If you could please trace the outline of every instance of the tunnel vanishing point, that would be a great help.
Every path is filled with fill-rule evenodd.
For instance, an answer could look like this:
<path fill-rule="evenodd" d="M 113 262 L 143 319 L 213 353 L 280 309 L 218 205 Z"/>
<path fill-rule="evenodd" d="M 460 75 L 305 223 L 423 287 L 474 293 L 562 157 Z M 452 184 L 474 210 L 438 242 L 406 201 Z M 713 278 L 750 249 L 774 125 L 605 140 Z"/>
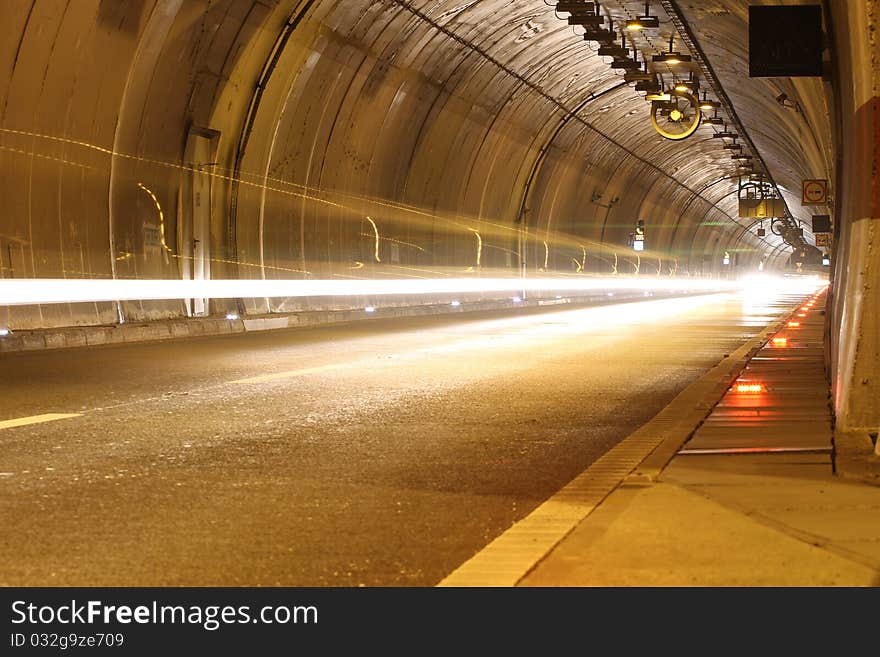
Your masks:
<path fill-rule="evenodd" d="M 745 0 L 678 1 L 402 0 L 8 0 L 0 4 L 0 291 L 0 345 L 17 335 L 76 326 L 133 324 L 192 317 L 269 318 L 308 312 L 339 312 L 382 304 L 406 307 L 510 293 L 473 284 L 460 295 L 448 281 L 534 280 L 719 281 L 762 272 L 828 275 L 831 281 L 826 331 L 827 362 L 838 428 L 875 434 L 880 423 L 880 218 L 880 48 L 876 40 L 878 6 L 873 0 L 787 3 L 807 11 L 770 23 Z M 182 291 L 152 295 L 150 285 L 162 281 Z M 108 292 L 89 297 L 94 282 L 114 282 Z M 308 284 L 330 281 L 338 286 L 325 295 Z M 268 287 L 279 281 L 298 282 L 289 293 Z M 221 282 L 247 282 L 224 294 Z M 187 283 L 208 281 L 216 287 L 184 288 Z M 438 290 L 427 297 L 418 286 L 428 283 Z"/>

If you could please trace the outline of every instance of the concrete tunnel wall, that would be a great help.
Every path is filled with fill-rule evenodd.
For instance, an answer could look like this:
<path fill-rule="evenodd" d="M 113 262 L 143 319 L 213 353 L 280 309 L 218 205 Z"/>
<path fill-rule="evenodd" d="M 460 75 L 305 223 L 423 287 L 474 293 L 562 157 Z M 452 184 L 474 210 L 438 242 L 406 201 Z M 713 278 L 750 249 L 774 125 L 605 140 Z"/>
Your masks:
<path fill-rule="evenodd" d="M 737 222 L 730 163 L 705 127 L 684 143 L 664 141 L 651 129 L 646 102 L 540 1 L 443 3 L 364 0 L 275 2 L 177 0 L 91 1 L 13 0 L 0 5 L 0 18 L 8 31 L 0 52 L 0 172 L 4 213 L 0 223 L 0 272 L 5 277 L 64 277 L 175 278 L 192 276 L 197 213 L 211 226 L 197 247 L 208 251 L 210 276 L 255 278 L 428 276 L 517 270 L 520 226 L 525 232 L 523 253 L 528 271 L 567 274 L 610 273 L 616 251 L 620 273 L 663 274 L 722 275 L 721 252 L 736 248 L 741 269 L 753 269 L 761 257 L 781 266 L 788 254 L 774 235 L 762 241 Z M 178 317 L 193 311 L 180 301 L 2 308 L 0 321 L 14 328 L 32 328 Z M 328 307 L 322 300 L 244 300 L 249 313 Z M 626 241 L 638 217 L 646 220 L 649 252 L 637 262 Z"/>
<path fill-rule="evenodd" d="M 880 423 L 880 320 L 878 292 L 880 288 L 880 183 L 877 176 L 880 168 L 880 50 L 876 41 L 879 5 L 873 0 L 853 2 L 839 0 L 831 3 L 834 19 L 833 33 L 836 49 L 836 111 L 835 138 L 839 162 L 836 179 L 835 216 L 833 294 L 830 322 L 832 388 L 838 429 L 877 435 Z"/>

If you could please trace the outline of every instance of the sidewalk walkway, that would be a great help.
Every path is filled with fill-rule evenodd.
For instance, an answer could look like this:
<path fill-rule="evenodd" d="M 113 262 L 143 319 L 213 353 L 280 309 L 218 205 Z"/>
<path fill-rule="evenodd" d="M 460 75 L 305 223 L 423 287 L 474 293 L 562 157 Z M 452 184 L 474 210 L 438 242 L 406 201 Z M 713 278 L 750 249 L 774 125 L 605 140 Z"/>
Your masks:
<path fill-rule="evenodd" d="M 831 417 L 823 363 L 824 294 L 820 294 L 791 317 L 754 356 L 702 425 L 664 468 L 665 458 L 652 465 L 650 457 L 625 479 L 517 583 L 524 586 L 880 586 L 880 487 L 839 478 L 833 473 Z"/>
<path fill-rule="evenodd" d="M 779 301 L 777 320 L 680 393 L 666 408 L 440 582 L 438 586 L 880 586 L 880 461 L 868 437 L 833 433 L 828 386 L 825 379 L 823 344 L 825 290 L 800 303 L 801 296 Z"/>

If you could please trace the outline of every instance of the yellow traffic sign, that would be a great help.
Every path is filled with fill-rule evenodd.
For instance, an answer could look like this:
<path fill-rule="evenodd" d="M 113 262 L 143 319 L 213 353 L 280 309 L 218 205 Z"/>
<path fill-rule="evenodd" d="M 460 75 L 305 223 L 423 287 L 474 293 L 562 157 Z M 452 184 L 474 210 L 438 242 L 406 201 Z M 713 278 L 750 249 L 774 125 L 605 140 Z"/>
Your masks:
<path fill-rule="evenodd" d="M 822 205 L 827 203 L 828 181 L 820 179 L 809 179 L 802 182 L 802 205 Z"/>

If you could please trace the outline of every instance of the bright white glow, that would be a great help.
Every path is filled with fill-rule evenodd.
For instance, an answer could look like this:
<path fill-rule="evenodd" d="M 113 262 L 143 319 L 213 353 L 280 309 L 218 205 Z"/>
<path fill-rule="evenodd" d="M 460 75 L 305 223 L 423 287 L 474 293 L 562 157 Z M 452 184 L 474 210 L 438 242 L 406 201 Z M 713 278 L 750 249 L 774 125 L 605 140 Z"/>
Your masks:
<path fill-rule="evenodd" d="M 0 279 L 0 306 L 128 300 L 161 300 L 195 298 L 232 299 L 238 298 L 343 297 L 398 295 L 453 295 L 473 293 L 495 293 L 521 303 L 523 291 L 548 293 L 603 292 L 611 296 L 617 291 L 673 291 L 682 289 L 682 280 L 668 277 L 659 278 L 617 276 L 604 277 L 473 278 L 306 280 L 172 280 L 42 279 Z M 691 292 L 713 292 L 743 289 L 747 292 L 762 295 L 777 293 L 811 293 L 827 284 L 817 276 L 779 277 L 761 274 L 734 281 L 689 278 L 685 284 Z"/>
<path fill-rule="evenodd" d="M 456 300 L 453 300 L 450 305 L 454 307 L 458 307 L 461 305 L 460 301 Z"/>
<path fill-rule="evenodd" d="M 828 284 L 817 276 L 781 277 L 764 273 L 746 276 L 739 279 L 739 285 L 747 295 L 758 296 L 769 296 L 777 294 L 804 295 L 809 295 Z"/>
<path fill-rule="evenodd" d="M 634 251 L 644 251 L 644 241 L 642 240 L 634 240 L 633 245 Z"/>
<path fill-rule="evenodd" d="M 375 311 L 375 307 L 371 306 L 368 306 L 364 308 L 365 312 L 370 313 L 376 312 Z"/>
<path fill-rule="evenodd" d="M 236 313 L 229 313 L 226 315 L 226 319 L 231 321 L 239 319 L 239 315 Z"/>
<path fill-rule="evenodd" d="M 726 293 L 681 299 L 643 300 L 581 309 L 562 309 L 538 316 L 517 314 L 502 319 L 476 323 L 471 325 L 477 335 L 418 350 L 411 356 L 459 354 L 466 351 L 481 352 L 488 350 L 509 349 L 522 349 L 534 353 L 552 345 L 557 339 L 575 336 L 611 334 L 618 337 L 625 331 L 657 323 L 667 318 L 689 315 L 696 317 L 717 316 L 717 309 L 728 300 Z M 375 359 L 369 362 L 369 367 L 375 367 Z"/>
<path fill-rule="evenodd" d="M 4 337 L 10 335 L 11 331 L 8 329 L 4 328 L 0 328 L 0 337 Z"/>

